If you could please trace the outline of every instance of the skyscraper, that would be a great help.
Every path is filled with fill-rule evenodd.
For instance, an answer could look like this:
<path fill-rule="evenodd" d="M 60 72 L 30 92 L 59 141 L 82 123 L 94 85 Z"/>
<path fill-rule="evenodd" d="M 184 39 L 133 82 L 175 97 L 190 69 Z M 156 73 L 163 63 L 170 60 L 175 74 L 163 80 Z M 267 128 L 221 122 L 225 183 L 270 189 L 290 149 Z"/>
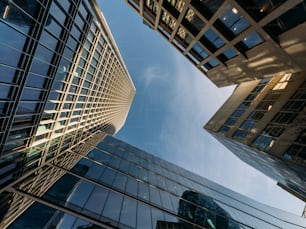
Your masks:
<path fill-rule="evenodd" d="M 304 201 L 306 201 L 306 134 L 305 129 L 306 125 L 305 121 L 306 89 L 305 72 L 291 74 L 279 74 L 271 78 L 243 83 L 238 86 L 230 97 L 208 122 L 205 127 L 212 135 L 229 149 L 242 160 L 267 175 L 278 181 L 278 185 L 285 189 Z"/>
<path fill-rule="evenodd" d="M 26 180 L 14 185 L 10 191 L 31 200 L 36 202 L 18 218 L 9 225 L 9 229 L 22 228 L 124 228 L 156 229 L 171 228 L 175 229 L 202 228 L 220 229 L 263 228 L 267 229 L 274 228 L 306 228 L 306 219 L 262 204 L 232 191 L 215 183 L 125 143 L 112 137 L 107 137 L 79 161 L 70 171 L 63 164 L 49 163 L 45 171 L 53 170 L 62 171 L 66 174 L 60 179 L 41 197 L 27 189 Z M 79 154 L 73 149 L 69 154 Z"/>
<path fill-rule="evenodd" d="M 90 149 L 79 146 L 83 141 L 100 142 L 106 134 L 112 135 L 118 131 L 124 123 L 135 93 L 135 88 L 114 40 L 101 11 L 94 0 L 36 0 L 26 1 L 15 0 L 11 1 L 1 1 L 0 6 L 0 70 L 1 74 L 0 81 L 0 189 L 1 201 L 0 206 L 5 206 L 10 202 L 9 209 L 1 208 L 4 214 L 8 213 L 10 221 L 26 208 L 30 201 L 24 201 L 6 192 L 9 187 L 20 179 L 27 177 L 35 171 L 35 176 L 41 177 L 41 183 L 30 183 L 31 189 L 35 189 L 37 194 L 41 195 L 64 173 L 43 173 L 45 165 L 53 160 L 62 160 L 67 168 L 72 167 L 80 158 L 76 155 L 69 155 L 71 148 L 78 148 L 81 154 L 87 154 Z"/>
<path fill-rule="evenodd" d="M 306 46 L 304 32 L 306 28 L 306 22 L 305 1 L 287 1 L 283 0 L 273 1 L 246 1 L 238 0 L 234 1 L 228 0 L 148 0 L 144 1 L 136 0 L 125 0 L 125 2 L 135 10 L 151 28 L 157 31 L 188 59 L 215 84 L 219 87 L 267 77 L 280 73 L 297 72 L 305 70 L 305 62 Z"/>

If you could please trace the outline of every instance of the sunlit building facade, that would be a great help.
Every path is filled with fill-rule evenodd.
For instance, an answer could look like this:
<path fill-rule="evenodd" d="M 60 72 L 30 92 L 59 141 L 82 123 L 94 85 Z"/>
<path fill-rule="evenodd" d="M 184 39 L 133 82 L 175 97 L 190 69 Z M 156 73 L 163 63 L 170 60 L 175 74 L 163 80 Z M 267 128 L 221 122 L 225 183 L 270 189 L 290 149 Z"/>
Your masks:
<path fill-rule="evenodd" d="M 106 134 L 113 135 L 121 128 L 124 123 L 132 102 L 135 92 L 135 88 L 121 56 L 101 11 L 94 0 L 35 0 L 27 1 L 14 0 L 0 2 L 0 70 L 1 74 L 0 81 L 0 198 L 1 218 L 7 222 L 12 220 L 29 205 L 30 201 L 25 201 L 7 192 L 13 183 L 34 173 L 35 176 L 42 177 L 38 183 L 29 182 L 28 188 L 34 190 L 38 195 L 42 195 L 63 173 L 43 173 L 43 165 L 61 159 L 67 168 L 71 168 L 78 160 L 77 155 L 70 155 L 66 153 L 73 148 L 78 148 L 81 154 L 87 154 L 90 148 L 83 148 L 79 145 L 87 141 L 98 143 L 103 139 Z M 9 207 L 5 208 L 9 202 Z"/>
<path fill-rule="evenodd" d="M 306 202 L 306 91 L 306 71 L 293 74 L 279 74 L 272 78 L 243 83 L 236 87 L 233 93 L 229 98 L 204 127 L 207 130 L 216 138 L 242 160 L 267 175 L 278 181 L 278 185 Z"/>
<path fill-rule="evenodd" d="M 216 85 L 220 87 L 275 75 L 276 73 L 298 72 L 306 69 L 305 63 L 306 41 L 304 34 L 306 27 L 306 1 L 301 0 L 285 1 L 287 0 L 267 1 L 217 0 L 213 1 L 209 0 L 125 0 L 125 2 L 137 12 L 152 29 L 156 30 L 184 55 L 188 59 Z"/>
<path fill-rule="evenodd" d="M 11 229 L 24 228 L 83 228 L 162 229 L 170 228 L 175 229 L 202 228 L 209 229 L 284 228 L 290 228 L 301 229 L 306 227 L 306 219 L 262 204 L 232 191 L 215 183 L 125 143 L 112 137 L 107 137 L 97 145 L 85 156 L 69 171 L 62 163 L 50 163 L 45 166 L 45 172 L 54 171 L 66 173 L 63 177 L 54 184 L 45 194 L 40 197 L 27 188 L 26 180 L 14 185 L 10 191 L 29 200 L 36 202 L 19 217 L 7 227 Z M 80 154 L 72 149 L 70 154 Z"/>

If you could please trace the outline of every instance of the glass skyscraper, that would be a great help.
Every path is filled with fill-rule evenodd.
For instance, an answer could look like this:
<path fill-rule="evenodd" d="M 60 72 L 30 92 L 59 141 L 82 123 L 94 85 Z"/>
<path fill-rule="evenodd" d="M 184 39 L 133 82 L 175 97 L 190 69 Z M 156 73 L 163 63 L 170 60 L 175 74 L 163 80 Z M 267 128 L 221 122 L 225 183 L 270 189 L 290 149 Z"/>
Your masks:
<path fill-rule="evenodd" d="M 60 160 L 68 170 L 78 161 L 79 156 L 68 152 L 73 148 L 78 148 L 80 154 L 87 154 L 91 148 L 81 147 L 82 142 L 90 141 L 94 143 L 100 142 L 106 134 L 113 135 L 121 128 L 124 123 L 135 93 L 135 88 L 114 40 L 100 9 L 95 0 L 5 0 L 0 2 L 0 152 L 0 210 L 4 221 L 0 224 L 0 228 L 8 221 L 12 220 L 32 203 L 7 192 L 12 185 L 22 179 L 26 178 L 30 180 L 37 176 L 37 182 L 29 182 L 28 188 L 35 191 L 36 195 L 42 195 L 64 173 L 55 171 L 44 172 L 44 166 L 49 163 Z"/>
<path fill-rule="evenodd" d="M 95 147 L 85 156 L 71 169 L 67 169 L 63 163 L 50 163 L 44 167 L 46 173 L 50 172 L 65 173 L 44 195 L 40 196 L 28 188 L 26 179 L 14 185 L 10 191 L 16 195 L 35 202 L 25 212 L 7 227 L 11 229 L 24 228 L 118 228 L 163 229 L 169 228 L 173 229 L 204 228 L 217 229 L 268 228 L 292 228 L 301 229 L 306 227 L 306 219 L 262 204 L 232 191 L 215 183 L 121 141 L 112 137 L 107 137 Z M 69 153 L 80 155 L 76 148 Z M 91 143 L 84 143 L 85 146 Z"/>

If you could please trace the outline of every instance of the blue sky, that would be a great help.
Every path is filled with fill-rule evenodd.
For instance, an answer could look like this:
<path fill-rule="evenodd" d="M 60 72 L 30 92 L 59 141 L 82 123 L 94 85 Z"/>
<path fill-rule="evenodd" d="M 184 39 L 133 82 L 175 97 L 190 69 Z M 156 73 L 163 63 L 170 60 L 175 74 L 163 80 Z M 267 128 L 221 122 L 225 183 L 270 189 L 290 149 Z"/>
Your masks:
<path fill-rule="evenodd" d="M 123 128 L 117 133 L 116 137 L 144 150 L 176 164 L 238 192 L 264 203 L 296 214 L 301 215 L 304 203 L 277 186 L 277 183 L 241 161 L 206 132 L 202 127 L 225 101 L 232 92 L 234 87 L 217 88 L 157 32 L 144 25 L 140 16 L 135 13 L 123 0 L 97 0 L 113 34 L 136 88 L 136 94 L 127 120 Z"/>

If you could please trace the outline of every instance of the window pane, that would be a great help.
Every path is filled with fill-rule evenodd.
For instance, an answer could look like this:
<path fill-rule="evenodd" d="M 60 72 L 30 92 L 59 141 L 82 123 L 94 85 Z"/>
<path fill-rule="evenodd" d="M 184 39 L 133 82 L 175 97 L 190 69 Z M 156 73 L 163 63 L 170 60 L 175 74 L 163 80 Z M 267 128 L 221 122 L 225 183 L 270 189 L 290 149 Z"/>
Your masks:
<path fill-rule="evenodd" d="M 123 197 L 115 193 L 111 192 L 110 192 L 104 209 L 103 212 L 103 216 L 111 219 L 117 221 L 119 220 L 120 213 Z"/>
<path fill-rule="evenodd" d="M 204 33 L 204 36 L 217 48 L 219 48 L 224 45 L 224 41 L 211 29 L 210 29 L 208 30 Z"/>
<path fill-rule="evenodd" d="M 225 50 L 223 54 L 229 59 L 230 59 L 236 56 L 237 55 L 235 51 L 231 48 L 228 48 L 230 49 Z"/>
<path fill-rule="evenodd" d="M 0 39 L 0 43 L 2 43 L 19 50 L 22 51 L 26 38 L 26 37 L 9 26 L 6 25 L 0 21 L 0 32 L 1 34 Z"/>
<path fill-rule="evenodd" d="M 49 16 L 49 19 L 48 17 L 47 21 L 51 22 L 47 24 L 46 27 L 47 30 L 54 35 L 56 36 L 54 37 L 60 38 L 61 33 L 62 29 L 62 27 L 52 18 L 54 17 Z"/>
<path fill-rule="evenodd" d="M 40 100 L 41 98 L 42 91 L 41 90 L 37 90 L 32 88 L 24 88 L 21 96 L 21 100 Z"/>
<path fill-rule="evenodd" d="M 150 207 L 141 203 L 138 203 L 137 214 L 137 228 L 148 228 L 148 229 L 152 228 L 151 218 L 151 214 Z"/>
<path fill-rule="evenodd" d="M 0 43 L 0 64 L 5 64 L 9 65 L 13 67 L 17 67 L 21 54 L 20 52 L 10 47 Z"/>
<path fill-rule="evenodd" d="M 189 9 L 187 13 L 186 14 L 184 21 L 183 19 L 183 24 L 186 28 L 190 30 L 190 32 L 194 34 L 195 35 L 204 27 L 205 23 L 196 15 L 192 9 Z"/>
<path fill-rule="evenodd" d="M 249 27 L 249 23 L 242 17 L 236 8 L 230 7 L 222 14 L 222 15 L 220 18 L 221 22 L 232 32 L 236 35 L 240 34 L 243 31 L 247 28 Z"/>
<path fill-rule="evenodd" d="M 88 198 L 89 197 L 91 193 L 94 188 L 94 185 L 91 183 L 83 181 L 82 180 L 76 188 L 76 191 L 71 194 L 68 201 L 78 206 L 83 207 L 86 202 L 87 202 Z"/>
<path fill-rule="evenodd" d="M 51 7 L 50 8 L 50 12 L 52 15 L 53 16 L 63 25 L 64 25 L 66 17 L 65 13 L 61 10 L 55 2 L 56 1 L 52 1 Z"/>
<path fill-rule="evenodd" d="M 44 83 L 45 85 L 46 78 L 42 77 L 43 76 L 36 75 L 32 73 L 29 73 L 26 81 L 26 86 L 28 86 L 38 88 L 44 88 Z"/>
<path fill-rule="evenodd" d="M 113 187 L 114 187 L 122 191 L 126 190 L 125 189 L 125 186 L 127 182 L 127 176 L 123 174 L 119 173 L 117 173 L 116 177 L 113 183 Z"/>
<path fill-rule="evenodd" d="M 9 85 L 0 85 L 0 99 L 7 99 L 9 98 L 9 94 L 11 89 L 11 86 Z"/>
<path fill-rule="evenodd" d="M 121 213 L 120 218 L 120 222 L 129 226 L 135 228 L 136 224 L 136 212 L 137 202 L 129 198 L 125 197 L 124 198 Z"/>
<path fill-rule="evenodd" d="M 255 32 L 251 34 L 244 38 L 242 42 L 244 43 L 242 44 L 245 44 L 249 49 L 261 43 L 262 43 L 263 40 L 262 39 L 259 35 L 259 34 Z"/>
<path fill-rule="evenodd" d="M 36 110 L 38 103 L 32 103 L 20 102 L 17 109 L 17 114 L 21 114 L 34 113 L 36 112 Z"/>
<path fill-rule="evenodd" d="M 109 191 L 103 188 L 96 186 L 95 187 L 93 191 L 90 195 L 84 207 L 89 210 L 99 214 L 101 214 L 102 210 L 104 207 Z M 98 200 L 98 205 L 97 203 Z"/>

